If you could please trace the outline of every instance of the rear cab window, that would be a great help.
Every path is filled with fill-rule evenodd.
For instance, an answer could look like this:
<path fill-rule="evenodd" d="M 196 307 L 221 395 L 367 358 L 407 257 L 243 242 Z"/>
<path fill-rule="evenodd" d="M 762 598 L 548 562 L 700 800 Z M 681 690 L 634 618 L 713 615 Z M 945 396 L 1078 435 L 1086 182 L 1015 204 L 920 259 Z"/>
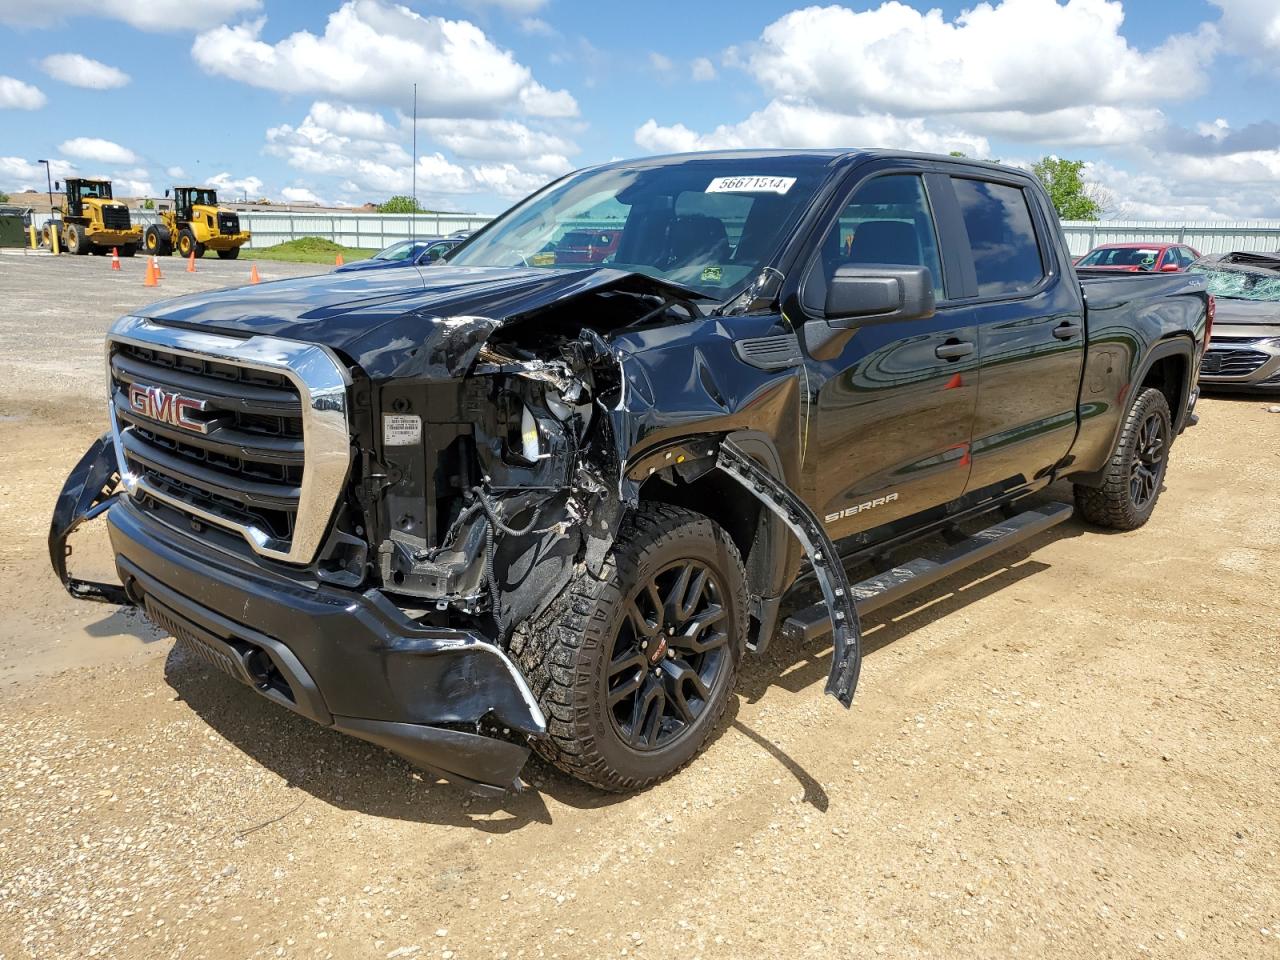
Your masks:
<path fill-rule="evenodd" d="M 1046 276 L 1044 261 L 1027 194 L 1021 187 L 977 179 L 953 177 L 952 181 L 972 253 L 979 297 L 1014 297 L 1031 293 L 1042 283 Z"/>

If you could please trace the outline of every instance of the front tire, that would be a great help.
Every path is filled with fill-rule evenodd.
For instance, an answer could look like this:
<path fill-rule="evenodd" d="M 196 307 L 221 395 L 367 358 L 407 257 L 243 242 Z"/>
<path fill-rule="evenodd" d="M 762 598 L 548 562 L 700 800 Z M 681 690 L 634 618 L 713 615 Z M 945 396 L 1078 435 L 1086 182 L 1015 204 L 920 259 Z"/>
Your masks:
<path fill-rule="evenodd" d="M 66 244 L 67 252 L 74 255 L 87 255 L 89 251 L 89 243 L 82 227 L 73 223 L 66 226 Z"/>
<path fill-rule="evenodd" d="M 238 258 L 240 250 L 239 246 L 231 249 L 219 250 L 217 252 L 218 258 L 224 260 L 234 260 Z"/>
<path fill-rule="evenodd" d="M 561 597 L 533 622 L 521 625 L 510 646 L 548 720 L 548 737 L 532 742 L 535 751 L 565 772 L 600 789 L 618 792 L 642 789 L 676 772 L 699 752 L 715 729 L 729 701 L 744 642 L 747 620 L 746 578 L 739 552 L 728 534 L 710 519 L 686 509 L 658 503 L 643 503 L 622 527 L 599 578 L 580 568 Z"/>
<path fill-rule="evenodd" d="M 1076 485 L 1074 489 L 1076 508 L 1087 521 L 1101 527 L 1119 530 L 1134 530 L 1148 522 L 1158 500 L 1167 468 L 1169 448 L 1172 440 L 1172 419 L 1166 398 L 1158 389 L 1148 388 L 1141 391 L 1128 411 L 1119 438 L 1104 472 L 1102 486 L 1095 488 Z"/>

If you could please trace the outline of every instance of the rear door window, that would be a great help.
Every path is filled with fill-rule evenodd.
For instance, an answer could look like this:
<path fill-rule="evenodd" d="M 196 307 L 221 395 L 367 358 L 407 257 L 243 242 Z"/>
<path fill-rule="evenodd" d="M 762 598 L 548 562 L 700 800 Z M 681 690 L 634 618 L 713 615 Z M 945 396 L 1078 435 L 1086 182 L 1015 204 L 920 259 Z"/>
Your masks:
<path fill-rule="evenodd" d="M 982 180 L 953 178 L 954 190 L 960 206 L 973 257 L 979 296 L 1012 296 L 1030 292 L 1045 278 L 1045 269 L 1027 197 L 1021 188 Z"/>

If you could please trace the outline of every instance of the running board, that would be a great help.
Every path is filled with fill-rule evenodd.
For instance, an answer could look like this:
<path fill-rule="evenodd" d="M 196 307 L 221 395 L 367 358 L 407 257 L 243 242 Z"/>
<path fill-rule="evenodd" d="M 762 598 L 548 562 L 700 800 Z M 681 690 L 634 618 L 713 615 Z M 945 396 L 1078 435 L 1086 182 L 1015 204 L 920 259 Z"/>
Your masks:
<path fill-rule="evenodd" d="M 944 579 L 961 570 L 1025 541 L 1070 518 L 1073 512 L 1072 504 L 1056 503 L 1025 511 L 991 526 L 956 544 L 942 550 L 932 558 L 917 558 L 885 572 L 852 585 L 851 591 L 857 611 L 861 616 Z M 831 621 L 828 605 L 824 601 L 803 609 L 786 620 L 781 628 L 784 639 L 806 642 L 816 641 L 831 633 Z"/>

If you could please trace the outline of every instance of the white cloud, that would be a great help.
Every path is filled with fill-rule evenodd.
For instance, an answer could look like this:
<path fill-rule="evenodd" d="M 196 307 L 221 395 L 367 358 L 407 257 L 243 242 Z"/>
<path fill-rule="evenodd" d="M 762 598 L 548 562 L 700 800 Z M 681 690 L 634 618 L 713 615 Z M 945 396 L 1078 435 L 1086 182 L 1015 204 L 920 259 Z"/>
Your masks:
<path fill-rule="evenodd" d="M 670 73 L 674 68 L 674 64 L 671 58 L 659 52 L 650 52 L 648 58 L 650 67 L 657 72 L 662 73 Z"/>
<path fill-rule="evenodd" d="M 237 178 L 225 171 L 205 179 L 205 184 L 214 188 L 221 194 L 227 194 L 222 199 L 226 201 L 247 195 L 251 201 L 258 198 L 263 194 L 264 183 L 259 177 L 251 176 Z"/>
<path fill-rule="evenodd" d="M 12 77 L 0 75 L 0 109 L 11 109 L 34 110 L 42 108 L 46 104 L 47 99 L 43 92 L 36 87 Z"/>
<path fill-rule="evenodd" d="M 519 25 L 522 32 L 532 36 L 542 36 L 549 37 L 558 35 L 558 32 L 546 21 L 540 18 L 530 16 L 521 19 Z"/>
<path fill-rule="evenodd" d="M 18 26 L 50 27 L 78 17 L 106 18 L 123 21 L 138 29 L 150 31 L 170 31 L 206 29 L 236 16 L 255 11 L 261 7 L 261 0 L 149 0 L 142 2 L 136 0 L 0 0 L 0 22 Z"/>
<path fill-rule="evenodd" d="M 47 56 L 40 61 L 41 69 L 50 76 L 64 83 L 83 88 L 104 90 L 122 87 L 128 84 L 131 78 L 124 71 L 76 53 L 63 53 Z"/>
<path fill-rule="evenodd" d="M 1276 55 L 1280 53 L 1280 6 L 1273 0 L 1209 0 L 1222 10 L 1221 29 L 1227 41 L 1235 50 L 1258 58 L 1259 62 L 1275 71 L 1277 64 Z"/>
<path fill-rule="evenodd" d="M 497 8 L 510 15 L 528 15 L 536 12 L 546 5 L 547 0 L 466 0 L 468 5 L 476 8 L 489 7 Z"/>
<path fill-rule="evenodd" d="M 704 82 L 714 80 L 717 75 L 716 68 L 710 59 L 706 57 L 698 57 L 692 61 L 691 68 L 691 76 L 694 81 L 699 82 Z"/>
<path fill-rule="evenodd" d="M 394 139 L 396 135 L 396 129 L 379 113 L 365 111 L 346 105 L 334 105 L 321 101 L 313 103 L 308 115 L 308 120 L 319 126 L 327 128 L 340 135 L 369 140 L 378 140 L 382 141 Z"/>
<path fill-rule="evenodd" d="M 575 144 L 555 134 L 534 130 L 519 122 L 507 120 L 453 120 L 432 119 L 419 122 L 419 127 L 437 143 L 459 157 L 470 160 L 515 162 L 523 169 L 554 175 L 566 172 L 573 167 L 567 157 L 579 150 Z"/>
<path fill-rule="evenodd" d="M 179 166 L 171 166 L 166 169 L 166 175 L 173 180 L 182 180 L 186 178 L 186 173 L 183 167 Z"/>
<path fill-rule="evenodd" d="M 287 202 L 292 203 L 309 203 L 322 204 L 321 199 L 309 189 L 294 187 L 287 187 L 282 189 L 281 194 L 282 198 Z"/>
<path fill-rule="evenodd" d="M 530 70 L 496 45 L 473 23 L 419 15 L 406 7 L 375 0 L 350 0 L 329 16 L 322 36 L 301 29 L 274 44 L 261 39 L 266 18 L 231 26 L 221 26 L 196 36 L 191 55 L 206 72 L 285 93 L 316 93 L 346 100 L 394 104 L 408 111 L 412 84 L 417 80 L 419 114 L 431 116 L 484 116 L 517 106 L 531 113 L 556 116 L 577 114 L 577 102 L 565 91 L 549 91 L 534 81 Z"/>
<path fill-rule="evenodd" d="M 950 129 L 935 130 L 919 118 L 900 118 L 885 114 L 846 115 L 805 103 L 776 100 L 737 124 L 720 125 L 709 133 L 699 133 L 681 124 L 661 126 L 652 118 L 635 131 L 635 142 L 644 150 L 657 153 L 753 147 L 787 147 L 876 146 L 938 153 L 959 150 L 971 156 L 988 156 L 991 148 L 985 138 Z"/>
<path fill-rule="evenodd" d="M 1125 170 L 1104 162 L 1088 164 L 1085 171 L 1086 179 L 1104 186 L 1116 199 L 1115 216 L 1124 219 L 1181 221 L 1218 220 L 1238 220 L 1280 217 L 1280 194 L 1273 183 L 1255 184 L 1234 184 L 1225 190 L 1214 169 L 1207 178 L 1204 170 L 1179 169 L 1176 177 L 1161 166 L 1138 164 L 1136 170 Z M 1164 162 L 1163 158 L 1148 156 L 1148 161 Z M 1187 173 L 1195 174 L 1191 179 L 1184 178 Z"/>
<path fill-rule="evenodd" d="M 150 179 L 140 179 L 127 176 L 113 175 L 100 173 L 94 174 L 95 178 L 112 180 L 113 195 L 118 198 L 154 197 L 156 192 Z"/>
<path fill-rule="evenodd" d="M 470 169 L 476 183 L 504 198 L 513 199 L 523 198 L 548 183 L 551 178 L 541 174 L 522 170 L 510 163 L 476 165 Z"/>
<path fill-rule="evenodd" d="M 9 192 L 28 190 L 43 192 L 48 189 L 48 178 L 44 165 L 18 157 L 8 156 L 0 156 L 0 189 Z M 50 174 L 53 179 L 61 179 L 75 173 L 75 166 L 68 162 L 54 159 L 50 164 Z"/>
<path fill-rule="evenodd" d="M 1174 36 L 1150 52 L 1137 51 L 1119 32 L 1125 13 L 1118 0 L 1003 0 L 997 4 L 981 3 L 948 22 L 937 8 L 923 13 L 896 1 L 860 13 L 838 6 L 794 10 L 766 27 L 759 42 L 736 54 L 766 91 L 777 97 L 805 98 L 837 111 L 853 103 L 872 109 L 918 116 L 954 112 L 1018 111 L 1036 114 L 1087 104 L 1125 105 L 1194 96 L 1205 86 L 1204 67 L 1217 50 L 1214 30 L 1203 26 L 1196 36 Z"/>
<path fill-rule="evenodd" d="M 112 141 L 98 138 L 84 137 L 76 137 L 63 142 L 58 149 L 63 155 L 86 161 L 109 164 L 132 165 L 138 163 L 138 157 L 134 152 Z"/>
<path fill-rule="evenodd" d="M 1010 139 L 1063 146 L 1092 147 L 1145 142 L 1165 129 L 1166 117 L 1160 109 L 1152 107 L 1085 106 L 1064 108 L 1039 114 L 1031 114 L 1018 111 L 1002 111 L 956 114 L 951 119 L 963 128 L 980 130 L 986 134 Z"/>

